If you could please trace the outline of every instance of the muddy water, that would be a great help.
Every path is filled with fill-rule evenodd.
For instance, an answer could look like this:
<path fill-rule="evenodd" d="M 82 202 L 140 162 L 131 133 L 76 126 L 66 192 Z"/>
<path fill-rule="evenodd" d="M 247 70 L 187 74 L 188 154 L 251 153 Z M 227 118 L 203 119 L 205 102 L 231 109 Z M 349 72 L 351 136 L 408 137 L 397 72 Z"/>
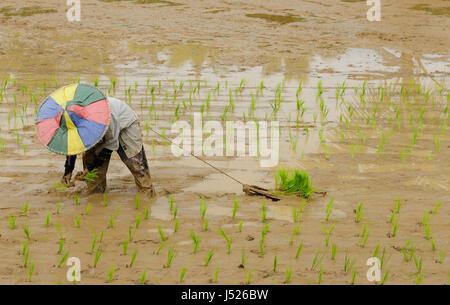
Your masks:
<path fill-rule="evenodd" d="M 245 271 L 252 271 L 254 283 L 284 283 L 284 270 L 290 266 L 294 269 L 293 283 L 317 283 L 317 270 L 311 270 L 311 263 L 315 254 L 323 254 L 324 283 L 350 283 L 352 273 L 342 271 L 345 254 L 354 259 L 358 284 L 370 284 L 365 278 L 366 262 L 377 245 L 386 250 L 389 259 L 383 272 L 390 270 L 389 283 L 414 283 L 416 279 L 414 263 L 404 261 L 399 249 L 409 240 L 417 247 L 416 256 L 424 259 L 423 283 L 440 284 L 447 280 L 449 269 L 448 257 L 440 262 L 441 253 L 448 255 L 449 244 L 450 186 L 448 114 L 448 77 L 450 70 L 448 54 L 415 54 L 389 46 L 373 49 L 350 47 L 331 56 L 309 53 L 296 57 L 274 56 L 261 65 L 232 64 L 225 66 L 218 64 L 220 48 L 189 43 L 168 45 L 123 42 L 120 47 L 130 57 L 126 60 L 115 60 L 103 49 L 93 55 L 89 48 L 79 50 L 81 56 L 67 57 L 60 64 L 44 52 L 36 53 L 19 39 L 8 42 L 9 47 L 0 58 L 2 68 L 1 83 L 8 79 L 0 105 L 0 188 L 5 199 L 0 210 L 0 250 L 4 258 L 0 266 L 0 283 L 28 283 L 28 266 L 24 268 L 24 256 L 17 254 L 26 241 L 22 226 L 29 226 L 31 233 L 29 247 L 31 262 L 37 266 L 31 282 L 66 283 L 65 268 L 56 267 L 65 252 L 82 260 L 82 283 L 104 283 L 111 265 L 118 267 L 113 283 L 137 283 L 144 268 L 149 275 L 147 283 L 177 283 L 181 267 L 187 267 L 186 284 L 210 283 L 217 266 L 220 270 L 219 283 L 232 284 L 244 282 Z M 131 100 L 131 105 L 139 115 L 151 171 L 159 197 L 151 200 L 141 196 L 136 207 L 136 187 L 127 169 L 114 154 L 108 174 L 107 205 L 102 195 L 84 195 L 82 183 L 59 192 L 54 186 L 62 174 L 64 158 L 51 154 L 35 138 L 33 124 L 36 107 L 55 87 L 79 80 L 93 84 L 97 78 L 99 89 L 124 100 Z M 146 124 L 173 137 L 170 128 L 173 119 L 187 120 L 205 104 L 210 95 L 210 107 L 205 112 L 205 120 L 218 120 L 233 98 L 234 110 L 226 113 L 229 120 L 268 119 L 280 121 L 280 162 L 275 168 L 263 168 L 256 157 L 214 157 L 207 160 L 242 182 L 273 188 L 273 172 L 279 168 L 297 168 L 309 172 L 316 190 L 326 194 L 317 194 L 305 202 L 294 196 L 282 198 L 280 202 L 265 200 L 266 220 L 262 216 L 263 198 L 243 196 L 242 186 L 192 158 L 173 156 L 169 145 L 145 129 Z M 426 237 L 421 223 L 423 214 L 433 209 L 440 200 L 442 205 L 437 213 L 431 215 L 431 230 L 436 249 Z M 104 239 L 93 247 L 104 251 L 96 269 L 90 251 L 93 237 L 102 233 Z M 402 203 L 401 210 L 394 220 L 399 226 L 396 236 L 391 236 L 394 224 L 389 222 L 394 203 L 399 197 Z M 233 240 L 231 254 L 227 254 L 224 238 L 216 232 L 221 227 Z M 164 268 L 169 247 L 175 247 L 177 255 L 171 268 Z M 199 253 L 192 253 L 191 230 L 200 237 Z M 203 258 L 210 249 L 216 250 L 212 265 L 203 267 Z M 356 224 L 354 209 L 363 201 L 363 220 Z M 250 18 L 269 23 L 288 21 L 259 15 Z M 123 255 L 122 242 L 129 238 L 130 226 L 132 234 L 128 255 Z M 274 114 L 273 107 L 277 90 L 281 92 L 280 110 Z M 360 234 L 366 224 L 369 234 L 367 243 L 362 247 Z M 264 253 L 260 252 L 261 231 L 269 225 L 264 242 Z M 134 268 L 126 268 L 135 249 L 138 253 Z M 331 244 L 335 244 L 338 250 L 336 260 L 330 260 Z M 244 270 L 238 267 L 244 250 L 248 256 Z M 66 238 L 63 253 L 57 253 L 60 237 Z M 271 272 L 275 254 L 280 264 L 279 271 Z M 158 227 L 167 235 L 169 241 L 165 245 L 160 237 Z M 176 220 L 169 205 L 171 195 L 177 211 Z M 201 219 L 200 201 L 206 202 L 205 218 Z M 335 223 L 328 246 L 325 232 Z M 15 229 L 11 229 L 8 216 L 16 216 Z M 303 241 L 303 249 L 299 259 L 295 259 L 297 248 Z M 60 44 L 68 42 L 68 36 L 55 37 Z M 297 111 L 297 93 L 305 111 Z M 248 115 L 253 96 L 256 104 L 253 114 Z M 325 219 L 330 200 L 333 204 L 329 219 Z M 321 113 L 321 98 L 328 111 L 326 116 Z M 239 204 L 235 215 L 232 219 L 234 200 Z M 30 210 L 24 215 L 22 207 L 27 202 Z M 182 80 L 183 86 L 174 99 L 174 88 L 180 88 Z M 76 228 L 75 219 L 81 216 L 81 226 Z M 74 196 L 78 191 L 80 204 L 76 206 Z M 111 79 L 116 79 L 116 90 L 111 88 Z M 178 104 L 180 109 L 178 119 L 174 113 Z M 49 226 L 45 226 L 47 214 L 50 218 Z M 79 161 L 76 170 L 82 169 Z"/>

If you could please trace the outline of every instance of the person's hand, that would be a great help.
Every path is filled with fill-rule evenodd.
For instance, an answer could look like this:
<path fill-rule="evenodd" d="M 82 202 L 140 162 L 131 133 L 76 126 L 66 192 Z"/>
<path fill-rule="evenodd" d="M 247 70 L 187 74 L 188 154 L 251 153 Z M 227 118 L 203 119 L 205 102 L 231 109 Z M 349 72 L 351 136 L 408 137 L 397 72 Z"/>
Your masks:
<path fill-rule="evenodd" d="M 69 186 L 71 182 L 72 173 L 71 175 L 71 173 L 67 173 L 69 174 L 64 175 L 61 180 L 61 184 L 64 184 Z"/>
<path fill-rule="evenodd" d="M 86 169 L 87 170 L 77 172 L 74 178 L 74 179 L 79 181 L 83 181 L 84 177 L 89 171 Z"/>

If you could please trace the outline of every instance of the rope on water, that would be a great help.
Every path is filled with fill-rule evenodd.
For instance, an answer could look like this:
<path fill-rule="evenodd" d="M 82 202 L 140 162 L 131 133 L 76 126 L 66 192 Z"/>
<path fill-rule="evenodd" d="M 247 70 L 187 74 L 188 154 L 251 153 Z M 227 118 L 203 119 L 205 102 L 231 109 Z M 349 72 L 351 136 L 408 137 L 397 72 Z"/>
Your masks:
<path fill-rule="evenodd" d="M 214 169 L 228 177 L 238 183 L 244 186 L 245 184 L 215 166 L 201 158 L 195 155 L 190 151 L 188 151 L 172 141 L 160 133 L 156 131 L 150 127 L 148 127 L 151 131 L 163 138 L 172 144 L 176 146 L 182 150 L 188 153 L 195 158 L 206 164 Z"/>

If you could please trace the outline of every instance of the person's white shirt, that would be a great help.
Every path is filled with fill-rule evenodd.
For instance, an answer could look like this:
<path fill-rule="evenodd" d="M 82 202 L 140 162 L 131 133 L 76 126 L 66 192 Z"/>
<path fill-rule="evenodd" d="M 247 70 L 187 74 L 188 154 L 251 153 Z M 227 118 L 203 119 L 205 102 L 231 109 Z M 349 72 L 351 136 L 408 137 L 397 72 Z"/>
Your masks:
<path fill-rule="evenodd" d="M 111 97 L 107 97 L 108 102 L 109 101 L 111 113 L 111 121 L 108 129 L 105 134 L 104 138 L 102 140 L 99 144 L 102 149 L 105 148 L 113 151 L 117 151 L 119 147 L 119 139 L 120 131 L 128 127 L 135 122 L 138 118 L 136 114 L 129 105 L 122 101 L 118 99 Z"/>

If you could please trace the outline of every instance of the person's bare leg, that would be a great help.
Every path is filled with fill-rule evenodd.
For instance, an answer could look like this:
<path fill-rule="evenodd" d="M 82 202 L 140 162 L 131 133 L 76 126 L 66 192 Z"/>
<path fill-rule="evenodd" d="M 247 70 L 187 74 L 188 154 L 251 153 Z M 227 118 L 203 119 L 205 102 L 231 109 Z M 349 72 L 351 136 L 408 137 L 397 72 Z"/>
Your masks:
<path fill-rule="evenodd" d="M 119 145 L 118 153 L 121 159 L 130 171 L 134 177 L 136 185 L 140 192 L 146 193 L 147 196 L 152 197 L 156 195 L 156 193 L 152 183 L 152 181 L 144 148 L 136 155 L 128 159 L 122 147 Z"/>

